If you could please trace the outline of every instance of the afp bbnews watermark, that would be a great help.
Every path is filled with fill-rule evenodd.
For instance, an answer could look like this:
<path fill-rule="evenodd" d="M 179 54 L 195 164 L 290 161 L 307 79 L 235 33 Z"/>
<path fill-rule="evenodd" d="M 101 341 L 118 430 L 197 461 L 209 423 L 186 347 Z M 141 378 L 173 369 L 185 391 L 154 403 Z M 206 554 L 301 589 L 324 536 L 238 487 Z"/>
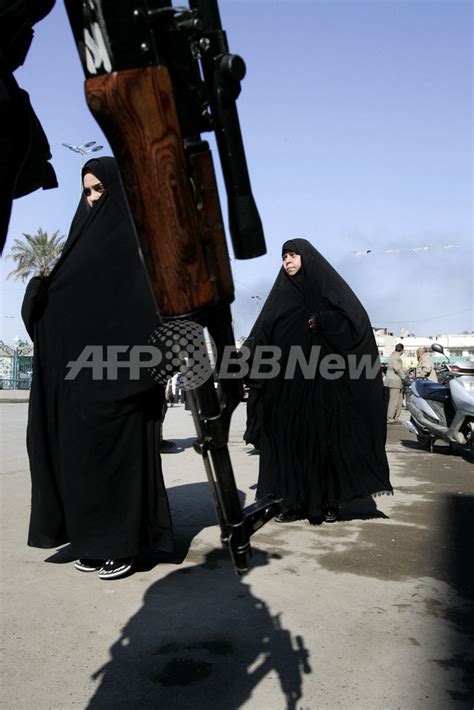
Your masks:
<path fill-rule="evenodd" d="M 219 380 L 248 378 L 252 380 L 268 380 L 279 377 L 289 380 L 300 374 L 305 379 L 313 379 L 318 376 L 328 380 L 337 380 L 346 375 L 351 379 L 376 379 L 380 371 L 380 361 L 378 356 L 349 354 L 345 357 L 337 353 L 321 355 L 321 346 L 313 345 L 307 354 L 300 345 L 291 346 L 284 356 L 281 348 L 275 345 L 258 345 L 251 349 L 245 344 L 238 348 L 234 345 L 225 345 L 217 368 L 216 350 L 212 340 L 205 340 L 203 329 L 198 324 L 188 321 L 168 322 L 154 332 L 147 345 L 86 345 L 77 359 L 69 362 L 65 380 L 75 380 L 81 371 L 90 370 L 93 380 L 117 381 L 124 370 L 129 380 L 136 381 L 142 378 L 145 370 L 156 382 L 165 385 L 168 379 L 176 373 L 181 374 L 181 387 L 185 390 L 196 389 L 215 374 Z"/>

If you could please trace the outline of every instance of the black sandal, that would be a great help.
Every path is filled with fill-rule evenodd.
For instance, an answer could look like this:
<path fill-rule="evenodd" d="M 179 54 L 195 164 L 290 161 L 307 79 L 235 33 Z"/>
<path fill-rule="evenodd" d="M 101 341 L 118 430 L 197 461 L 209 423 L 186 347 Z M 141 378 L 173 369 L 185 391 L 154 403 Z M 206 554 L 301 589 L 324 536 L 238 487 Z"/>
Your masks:
<path fill-rule="evenodd" d="M 301 507 L 297 507 L 293 508 L 289 508 L 285 510 L 274 518 L 275 522 L 281 523 L 294 522 L 305 518 L 305 510 Z"/>
<path fill-rule="evenodd" d="M 337 521 L 338 517 L 338 507 L 336 506 L 329 506 L 323 509 L 323 517 L 325 522 L 329 522 L 328 523 Z"/>

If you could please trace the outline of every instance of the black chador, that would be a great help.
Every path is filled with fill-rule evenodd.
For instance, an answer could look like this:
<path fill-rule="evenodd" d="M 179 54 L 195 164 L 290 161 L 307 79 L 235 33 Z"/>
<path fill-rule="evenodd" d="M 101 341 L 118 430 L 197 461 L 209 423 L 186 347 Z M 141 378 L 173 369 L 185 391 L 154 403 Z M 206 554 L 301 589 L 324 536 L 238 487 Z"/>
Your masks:
<path fill-rule="evenodd" d="M 283 253 L 294 252 L 301 257 L 301 269 L 291 276 L 282 268 L 246 343 L 251 347 L 255 364 L 256 346 L 278 346 L 281 351 L 279 359 L 280 370 L 276 376 L 267 378 L 256 376 L 250 383 L 254 390 L 249 400 L 247 440 L 259 446 L 260 464 L 257 497 L 272 493 L 282 497 L 284 510 L 302 512 L 300 517 L 317 518 L 342 503 L 372 494 L 392 492 L 385 449 L 386 423 L 382 381 L 378 366 L 378 351 L 368 316 L 349 286 L 316 249 L 307 240 L 295 239 L 283 245 Z M 314 327 L 310 329 L 308 322 L 313 316 Z"/>
<path fill-rule="evenodd" d="M 113 351 L 108 346 L 143 346 L 160 323 L 139 255 L 135 235 L 114 158 L 101 158 L 87 163 L 82 172 L 94 174 L 105 185 L 105 192 L 92 209 L 83 195 L 77 209 L 63 253 L 47 280 L 32 279 L 26 292 L 22 312 L 27 327 L 34 340 L 34 364 L 27 439 L 32 481 L 32 502 L 28 544 L 39 548 L 50 548 L 70 542 L 77 557 L 103 560 L 132 557 L 142 548 L 170 550 L 172 546 L 171 521 L 159 454 L 160 419 L 164 392 L 143 369 L 135 380 L 131 369 L 121 365 L 113 372 Z M 72 362 L 80 360 L 85 364 L 73 379 L 67 379 Z M 101 356 L 110 364 L 100 367 Z"/>

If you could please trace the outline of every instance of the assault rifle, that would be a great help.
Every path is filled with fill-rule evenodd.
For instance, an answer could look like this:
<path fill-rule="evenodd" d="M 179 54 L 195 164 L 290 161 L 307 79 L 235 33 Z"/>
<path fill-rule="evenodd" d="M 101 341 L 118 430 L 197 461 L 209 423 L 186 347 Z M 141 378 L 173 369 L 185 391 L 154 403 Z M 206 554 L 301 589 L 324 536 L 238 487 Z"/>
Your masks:
<path fill-rule="evenodd" d="M 189 0 L 189 7 L 175 7 L 167 0 L 64 0 L 86 78 L 85 87 L 87 104 L 110 142 L 120 170 L 145 265 L 159 311 L 164 319 L 191 319 L 208 330 L 216 345 L 218 370 L 226 346 L 235 347 L 230 305 L 234 298 L 234 288 L 211 153 L 200 133 L 214 131 L 227 194 L 230 234 L 236 259 L 258 257 L 266 252 L 263 231 L 250 184 L 236 106 L 246 65 L 240 57 L 229 53 L 226 36 L 221 26 L 217 0 Z M 212 377 L 189 394 L 198 437 L 197 449 L 202 455 L 217 514 L 223 544 L 229 548 L 238 575 L 248 571 L 251 555 L 250 536 L 280 510 L 279 502 L 271 495 L 242 510 L 227 446 L 231 415 L 242 398 L 242 383 L 238 378 L 219 381 L 217 392 Z"/>

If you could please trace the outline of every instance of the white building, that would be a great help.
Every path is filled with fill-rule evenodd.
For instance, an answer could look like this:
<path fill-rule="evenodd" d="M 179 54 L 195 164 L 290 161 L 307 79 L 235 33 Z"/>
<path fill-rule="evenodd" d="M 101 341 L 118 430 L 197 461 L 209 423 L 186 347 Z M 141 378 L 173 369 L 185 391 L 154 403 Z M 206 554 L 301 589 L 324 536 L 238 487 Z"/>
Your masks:
<path fill-rule="evenodd" d="M 452 334 L 446 334 L 433 337 L 417 336 L 403 332 L 400 336 L 395 336 L 385 328 L 373 328 L 377 344 L 382 361 L 384 363 L 394 350 L 397 343 L 402 343 L 404 347 L 403 359 L 405 364 L 411 366 L 416 364 L 416 350 L 422 346 L 430 350 L 432 343 L 438 343 L 443 346 L 445 354 L 450 360 L 464 358 L 474 359 L 474 333 Z M 435 361 L 441 361 L 445 359 L 437 354 L 433 357 Z"/>

